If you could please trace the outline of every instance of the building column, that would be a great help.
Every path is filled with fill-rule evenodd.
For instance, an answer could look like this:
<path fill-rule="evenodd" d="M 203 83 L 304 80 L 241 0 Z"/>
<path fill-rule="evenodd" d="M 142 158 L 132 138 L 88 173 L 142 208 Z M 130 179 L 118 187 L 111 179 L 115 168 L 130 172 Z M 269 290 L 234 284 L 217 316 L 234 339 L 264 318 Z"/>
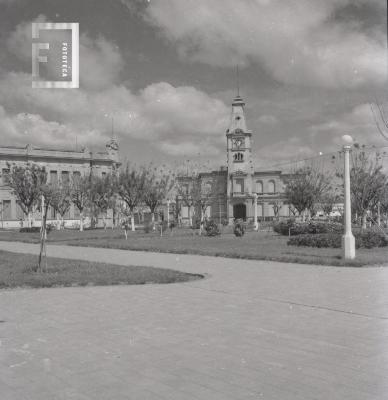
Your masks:
<path fill-rule="evenodd" d="M 257 219 L 258 219 L 257 201 L 258 197 L 256 193 L 254 193 L 254 199 L 253 197 L 254 205 L 254 230 L 257 231 L 258 231 L 258 227 L 259 227 Z"/>

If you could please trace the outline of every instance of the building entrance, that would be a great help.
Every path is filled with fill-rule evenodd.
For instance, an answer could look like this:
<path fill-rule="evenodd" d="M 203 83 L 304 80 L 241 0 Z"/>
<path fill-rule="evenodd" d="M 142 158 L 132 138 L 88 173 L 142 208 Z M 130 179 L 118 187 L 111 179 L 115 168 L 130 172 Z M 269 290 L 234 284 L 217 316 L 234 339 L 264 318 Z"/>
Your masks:
<path fill-rule="evenodd" d="M 244 204 L 237 204 L 233 206 L 233 217 L 236 219 L 241 219 L 246 220 L 246 205 Z"/>

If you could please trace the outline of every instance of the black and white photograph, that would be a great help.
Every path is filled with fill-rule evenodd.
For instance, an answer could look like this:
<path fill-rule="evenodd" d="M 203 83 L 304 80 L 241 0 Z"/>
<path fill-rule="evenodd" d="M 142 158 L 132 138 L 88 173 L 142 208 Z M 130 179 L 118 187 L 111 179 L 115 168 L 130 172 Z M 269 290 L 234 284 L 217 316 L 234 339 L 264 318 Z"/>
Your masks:
<path fill-rule="evenodd" d="M 388 400 L 388 0 L 0 0 L 0 400 Z"/>

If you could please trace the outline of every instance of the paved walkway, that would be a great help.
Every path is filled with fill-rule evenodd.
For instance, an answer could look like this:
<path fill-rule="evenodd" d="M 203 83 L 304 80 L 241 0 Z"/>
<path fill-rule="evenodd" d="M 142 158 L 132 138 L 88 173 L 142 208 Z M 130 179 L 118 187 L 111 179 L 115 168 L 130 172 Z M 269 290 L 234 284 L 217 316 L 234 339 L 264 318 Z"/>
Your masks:
<path fill-rule="evenodd" d="M 0 400 L 157 400 L 161 399 L 174 400 L 199 399 L 203 400 L 276 399 L 369 400 L 388 399 L 388 268 L 371 268 L 359 269 L 311 266 L 205 257 L 58 246 L 49 246 L 48 255 L 66 258 L 83 259 L 129 265 L 149 265 L 207 274 L 207 279 L 181 284 L 0 291 Z M 0 249 L 18 252 L 37 253 L 37 245 L 0 242 Z"/>

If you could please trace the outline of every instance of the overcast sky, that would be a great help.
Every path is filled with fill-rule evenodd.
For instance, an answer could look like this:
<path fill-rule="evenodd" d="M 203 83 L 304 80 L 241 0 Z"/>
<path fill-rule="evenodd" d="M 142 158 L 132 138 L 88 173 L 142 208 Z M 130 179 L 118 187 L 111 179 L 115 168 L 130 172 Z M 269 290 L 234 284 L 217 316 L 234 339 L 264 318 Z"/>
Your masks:
<path fill-rule="evenodd" d="M 213 165 L 225 164 L 226 130 L 230 119 L 231 102 L 236 93 L 236 64 L 240 66 L 241 93 L 247 104 L 246 109 L 248 127 L 253 130 L 255 163 L 263 169 L 281 161 L 311 156 L 339 149 L 341 136 L 348 133 L 364 144 L 388 145 L 377 131 L 369 106 L 375 95 L 381 101 L 386 100 L 386 0 L 61 0 L 0 0 L 0 145 L 31 144 L 74 149 L 76 137 L 79 144 L 96 150 L 104 145 L 111 135 L 111 120 L 105 115 L 114 115 L 115 134 L 120 143 L 122 157 L 136 162 L 179 162 L 189 159 L 199 161 L 210 160 Z M 65 22 L 80 22 L 80 89 L 31 89 L 31 25 L 32 21 Z"/>

